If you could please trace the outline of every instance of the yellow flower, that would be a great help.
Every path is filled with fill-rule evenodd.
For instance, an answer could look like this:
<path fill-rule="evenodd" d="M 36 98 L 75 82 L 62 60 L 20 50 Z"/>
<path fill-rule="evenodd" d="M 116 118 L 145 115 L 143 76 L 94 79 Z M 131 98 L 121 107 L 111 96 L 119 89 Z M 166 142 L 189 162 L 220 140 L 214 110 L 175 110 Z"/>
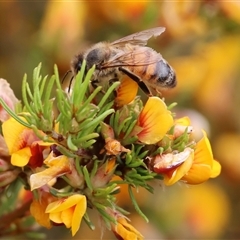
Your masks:
<path fill-rule="evenodd" d="M 194 152 L 194 160 L 192 165 L 190 169 L 186 175 L 181 179 L 184 181 L 190 184 L 198 184 L 203 182 L 209 179 L 210 178 L 214 178 L 218 176 L 220 174 L 221 170 L 221 165 L 215 160 L 214 160 L 210 143 L 205 132 L 203 130 L 203 138 L 197 143 L 196 148 Z"/>
<path fill-rule="evenodd" d="M 59 157 L 54 157 L 52 151 L 49 156 L 44 161 L 44 162 L 48 167 L 48 168 L 44 170 L 37 173 L 31 175 L 30 177 L 30 181 L 31 191 L 40 187 L 48 183 L 55 178 L 62 175 L 70 172 L 71 170 L 71 165 L 69 160 L 66 156 L 62 155 L 58 156 Z"/>
<path fill-rule="evenodd" d="M 39 139 L 36 135 L 33 130 L 29 129 L 22 125 L 14 119 L 11 118 L 3 123 L 2 127 L 3 135 L 7 145 L 9 152 L 11 156 L 11 163 L 15 166 L 22 167 L 28 164 L 33 168 L 41 166 L 43 162 L 43 158 L 42 153 L 44 146 L 50 146 L 52 143 L 45 143 Z"/>
<path fill-rule="evenodd" d="M 121 107 L 124 105 L 126 105 L 133 101 L 137 94 L 138 90 L 138 84 L 134 81 L 129 78 L 130 77 L 125 76 L 124 77 L 121 81 L 121 85 L 118 88 L 116 92 L 117 92 L 117 97 L 115 98 L 115 102 L 117 107 Z"/>
<path fill-rule="evenodd" d="M 165 135 L 171 127 L 173 124 L 173 118 L 170 111 L 167 108 L 167 107 L 164 102 L 160 98 L 156 97 L 150 97 L 142 110 L 139 115 L 137 124 L 134 128 L 132 134 L 132 135 L 136 135 L 138 136 L 138 140 L 146 144 L 154 144 L 160 141 Z"/>
<path fill-rule="evenodd" d="M 143 239 L 143 237 L 140 232 L 137 231 L 132 225 L 127 222 L 126 218 L 122 217 L 118 217 L 120 218 L 117 218 L 117 224 L 112 226 L 112 230 L 118 239 L 131 240 L 139 240 Z"/>
<path fill-rule="evenodd" d="M 79 194 L 75 194 L 71 196 L 70 197 L 58 200 L 53 202 L 48 205 L 45 212 L 50 214 L 49 215 L 49 219 L 54 222 L 58 224 L 59 224 L 63 223 L 67 228 L 71 228 L 72 232 L 72 236 L 74 236 L 79 229 L 81 222 L 82 218 L 86 212 L 87 206 L 86 196 Z"/>
<path fill-rule="evenodd" d="M 213 159 L 213 156 L 210 143 L 205 132 L 203 132 L 204 135 L 202 139 L 197 143 L 194 151 L 187 148 L 183 151 L 188 152 L 183 163 L 175 168 L 171 168 L 168 172 L 164 173 L 164 183 L 167 185 L 171 185 L 175 183 L 180 180 L 186 183 L 191 184 L 199 184 L 203 182 L 208 180 L 209 178 L 213 178 L 217 177 L 220 173 L 221 169 L 221 165 L 217 161 Z M 180 157 L 182 153 L 178 153 L 177 156 Z"/>

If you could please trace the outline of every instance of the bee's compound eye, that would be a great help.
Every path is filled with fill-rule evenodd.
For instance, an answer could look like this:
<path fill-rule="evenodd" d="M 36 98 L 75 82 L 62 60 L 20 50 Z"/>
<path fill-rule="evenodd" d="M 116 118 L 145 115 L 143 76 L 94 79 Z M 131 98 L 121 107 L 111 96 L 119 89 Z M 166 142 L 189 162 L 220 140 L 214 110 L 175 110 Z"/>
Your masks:
<path fill-rule="evenodd" d="M 95 64 L 96 66 L 99 62 L 99 50 L 97 49 L 93 49 L 93 50 L 89 52 L 86 58 L 86 60 L 89 65 L 89 67 L 91 67 Z"/>

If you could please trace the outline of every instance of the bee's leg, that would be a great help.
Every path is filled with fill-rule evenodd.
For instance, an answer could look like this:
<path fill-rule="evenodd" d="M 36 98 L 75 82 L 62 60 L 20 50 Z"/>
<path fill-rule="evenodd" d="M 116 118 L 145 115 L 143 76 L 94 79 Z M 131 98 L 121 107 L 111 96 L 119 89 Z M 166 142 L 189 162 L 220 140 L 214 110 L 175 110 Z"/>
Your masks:
<path fill-rule="evenodd" d="M 151 96 L 152 96 L 151 92 L 144 82 L 140 80 L 140 78 L 128 71 L 124 68 L 123 67 L 119 67 L 119 71 L 121 71 L 129 77 L 138 84 L 138 85 L 146 95 Z"/>
<path fill-rule="evenodd" d="M 98 79 L 95 79 L 91 80 L 89 87 L 90 87 L 90 92 L 92 93 L 98 86 L 99 88 L 99 80 Z M 102 88 L 100 91 L 100 93 L 105 94 Z"/>

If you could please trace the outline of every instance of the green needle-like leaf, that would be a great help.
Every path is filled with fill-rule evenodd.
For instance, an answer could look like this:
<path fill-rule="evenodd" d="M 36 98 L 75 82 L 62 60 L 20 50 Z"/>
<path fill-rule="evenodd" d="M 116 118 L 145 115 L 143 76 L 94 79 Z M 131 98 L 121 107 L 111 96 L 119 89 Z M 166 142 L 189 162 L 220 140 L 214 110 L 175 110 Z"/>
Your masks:
<path fill-rule="evenodd" d="M 86 182 L 88 188 L 92 193 L 93 189 L 91 182 L 90 176 L 88 171 L 85 165 L 83 168 L 83 172 L 84 178 Z"/>
<path fill-rule="evenodd" d="M 144 218 L 146 222 L 149 222 L 148 218 L 146 217 L 139 207 L 132 191 L 132 188 L 129 184 L 128 189 L 129 195 L 133 204 L 134 207 L 138 214 Z"/>
<path fill-rule="evenodd" d="M 31 126 L 16 115 L 8 106 L 0 96 L 0 105 L 2 105 L 2 107 L 6 110 L 8 114 L 18 122 L 24 126 L 28 128 L 31 128 Z"/>
<path fill-rule="evenodd" d="M 98 105 L 99 108 L 101 108 L 108 98 L 115 88 L 120 85 L 120 82 L 116 82 L 112 84 L 109 88 L 105 95 L 103 97 Z"/>

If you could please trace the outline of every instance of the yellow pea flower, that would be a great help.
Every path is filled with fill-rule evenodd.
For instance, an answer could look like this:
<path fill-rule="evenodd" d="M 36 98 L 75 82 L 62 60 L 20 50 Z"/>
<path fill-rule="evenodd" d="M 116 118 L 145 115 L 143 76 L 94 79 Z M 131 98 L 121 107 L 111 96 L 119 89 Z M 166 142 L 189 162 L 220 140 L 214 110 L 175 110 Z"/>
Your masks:
<path fill-rule="evenodd" d="M 62 175 L 70 172 L 71 170 L 71 164 L 69 160 L 66 156 L 62 155 L 58 156 L 59 157 L 54 157 L 52 151 L 49 156 L 44 161 L 44 163 L 49 167 L 44 170 L 37 173 L 31 175 L 30 177 L 30 181 L 31 191 L 40 187 L 48 183 L 55 178 Z"/>
<path fill-rule="evenodd" d="M 221 166 L 213 157 L 211 146 L 206 134 L 203 130 L 203 137 L 196 145 L 194 151 L 187 148 L 183 151 L 189 154 L 185 155 L 185 159 L 182 164 L 171 168 L 163 174 L 164 178 L 164 183 L 167 185 L 171 185 L 175 183 L 180 180 L 186 183 L 191 184 L 199 184 L 206 181 L 210 178 L 214 178 L 218 176 L 221 170 Z M 175 159 L 183 157 L 183 152 L 176 154 Z M 157 173 L 156 169 L 155 170 Z"/>
<path fill-rule="evenodd" d="M 127 222 L 126 218 L 122 217 L 118 217 L 120 218 L 117 218 L 117 224 L 112 226 L 112 230 L 118 239 L 131 240 L 142 240 L 143 238 L 143 237 L 140 232 L 137 231 L 132 225 Z"/>
<path fill-rule="evenodd" d="M 142 110 L 139 115 L 137 124 L 134 128 L 132 134 L 132 135 L 136 135 L 138 136 L 138 140 L 146 144 L 154 144 L 160 141 L 165 135 L 171 127 L 173 124 L 173 118 L 164 101 L 157 97 L 150 97 Z"/>
<path fill-rule="evenodd" d="M 12 118 L 10 118 L 3 123 L 2 127 L 3 135 L 11 157 L 11 164 L 15 166 L 22 167 L 28 164 L 33 168 L 41 166 L 43 162 L 43 157 L 42 153 L 43 149 L 53 144 L 51 143 L 47 143 L 40 140 L 36 135 L 32 129 L 27 128 Z"/>
<path fill-rule="evenodd" d="M 215 160 L 214 160 L 212 151 L 210 143 L 205 132 L 203 130 L 203 138 L 196 144 L 196 148 L 194 152 L 194 160 L 192 165 L 190 169 L 186 175 L 181 179 L 184 181 L 190 184 L 199 184 L 203 182 L 208 180 L 210 178 L 214 178 L 218 176 L 220 174 L 221 170 L 221 165 Z"/>
<path fill-rule="evenodd" d="M 80 194 L 75 194 L 71 196 L 66 198 L 60 199 L 49 204 L 47 207 L 45 212 L 50 214 L 49 215 L 49 219 L 54 222 L 58 224 L 59 224 L 63 223 L 67 228 L 71 228 L 72 234 L 73 237 L 79 229 L 81 222 L 82 218 L 84 215 L 86 211 L 87 207 L 87 201 L 85 196 Z"/>

